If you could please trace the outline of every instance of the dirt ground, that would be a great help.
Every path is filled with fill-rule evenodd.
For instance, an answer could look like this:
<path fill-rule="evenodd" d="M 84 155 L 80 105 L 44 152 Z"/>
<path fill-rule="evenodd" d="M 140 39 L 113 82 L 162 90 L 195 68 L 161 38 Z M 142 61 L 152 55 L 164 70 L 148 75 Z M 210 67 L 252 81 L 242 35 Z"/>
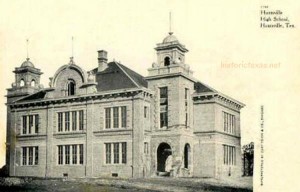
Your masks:
<path fill-rule="evenodd" d="M 208 178 L 176 178 L 156 177 L 158 178 L 136 179 L 113 179 L 93 178 L 85 179 L 87 178 L 69 179 L 64 180 L 62 179 L 52 179 L 30 178 L 8 178 L 4 181 L 0 178 L 0 192 L 13 191 L 27 192 L 36 191 L 55 191 L 90 192 L 94 191 L 105 192 L 123 192 L 127 191 L 134 192 L 138 192 L 175 191 L 186 192 L 190 191 L 205 192 L 246 192 L 253 191 L 252 186 L 252 177 L 244 177 L 233 180 L 219 180 Z"/>

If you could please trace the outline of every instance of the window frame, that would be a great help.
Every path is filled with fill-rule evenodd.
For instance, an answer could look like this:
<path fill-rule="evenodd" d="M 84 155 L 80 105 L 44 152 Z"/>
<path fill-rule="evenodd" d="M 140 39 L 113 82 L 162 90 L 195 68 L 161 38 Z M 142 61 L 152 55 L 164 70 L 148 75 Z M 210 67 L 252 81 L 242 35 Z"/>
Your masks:
<path fill-rule="evenodd" d="M 20 150 L 21 155 L 20 160 L 21 161 L 20 164 L 22 166 L 35 166 L 39 165 L 38 159 L 39 161 L 39 155 L 38 146 L 22 146 Z"/>
<path fill-rule="evenodd" d="M 128 115 L 127 110 L 127 106 L 125 105 L 119 105 L 121 106 L 104 107 L 104 119 L 103 117 L 104 123 L 104 130 L 119 129 L 126 129 L 127 127 L 127 117 Z"/>
<path fill-rule="evenodd" d="M 37 135 L 39 132 L 39 128 L 40 128 L 39 124 L 40 122 L 40 118 L 39 114 L 35 113 L 31 114 L 29 114 L 21 115 L 20 120 L 21 118 L 21 125 L 19 134 L 22 135 Z"/>
<path fill-rule="evenodd" d="M 168 112 L 168 102 L 169 96 L 168 91 L 169 93 L 168 86 L 161 86 L 163 87 L 159 87 L 159 107 L 160 111 L 159 120 L 159 128 L 162 129 L 167 128 L 169 123 Z"/>
<path fill-rule="evenodd" d="M 127 142 L 123 141 L 125 142 L 108 142 L 104 143 L 104 155 L 103 153 L 104 159 L 104 165 L 125 165 L 127 164 L 127 160 L 128 150 Z"/>
<path fill-rule="evenodd" d="M 228 166 L 236 166 L 236 160 L 237 156 L 236 151 L 236 146 L 229 145 L 225 144 L 223 144 L 223 165 Z"/>
<path fill-rule="evenodd" d="M 56 155 L 57 159 L 57 165 L 60 166 L 79 166 L 84 164 L 84 145 L 82 144 L 63 144 L 61 145 L 57 145 L 57 151 Z"/>
<path fill-rule="evenodd" d="M 85 126 L 84 123 L 84 110 L 82 109 L 76 109 L 78 110 L 62 111 L 58 111 L 56 112 L 57 116 L 56 115 L 57 122 L 56 126 L 57 126 L 56 130 L 58 134 L 63 133 L 72 133 L 81 132 L 83 131 Z"/>

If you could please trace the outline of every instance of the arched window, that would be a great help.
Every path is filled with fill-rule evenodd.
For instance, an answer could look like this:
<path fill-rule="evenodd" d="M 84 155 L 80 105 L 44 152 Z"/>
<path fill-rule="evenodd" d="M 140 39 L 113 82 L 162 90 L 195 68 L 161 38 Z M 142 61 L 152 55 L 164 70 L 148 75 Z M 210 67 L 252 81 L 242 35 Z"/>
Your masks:
<path fill-rule="evenodd" d="M 35 87 L 35 83 L 36 85 L 34 78 L 31 82 L 31 86 L 34 87 Z"/>
<path fill-rule="evenodd" d="M 68 96 L 75 95 L 75 86 L 76 88 L 75 81 L 73 80 L 69 80 L 67 86 L 67 94 Z"/>
<path fill-rule="evenodd" d="M 169 58 L 168 56 L 164 58 L 164 66 L 169 66 L 170 64 L 170 56 Z"/>
<path fill-rule="evenodd" d="M 22 88 L 25 84 L 25 82 L 22 78 L 20 81 L 20 85 Z"/>
<path fill-rule="evenodd" d="M 190 145 L 188 144 L 186 144 L 184 148 L 184 168 L 188 169 L 189 168 L 190 160 L 191 162 L 190 151 Z"/>

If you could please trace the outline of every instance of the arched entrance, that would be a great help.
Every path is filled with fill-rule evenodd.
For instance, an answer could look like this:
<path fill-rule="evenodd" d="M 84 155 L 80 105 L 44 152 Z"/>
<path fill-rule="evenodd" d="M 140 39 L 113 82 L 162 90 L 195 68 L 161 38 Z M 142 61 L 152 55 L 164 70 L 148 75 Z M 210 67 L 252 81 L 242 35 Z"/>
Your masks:
<path fill-rule="evenodd" d="M 190 153 L 191 149 L 190 151 L 190 145 L 188 144 L 186 144 L 184 148 L 184 168 L 189 169 L 190 161 L 191 157 Z"/>
<path fill-rule="evenodd" d="M 166 161 L 169 155 L 172 155 L 172 151 L 170 145 L 166 143 L 162 143 L 158 146 L 157 151 L 157 171 L 160 172 L 165 172 Z"/>

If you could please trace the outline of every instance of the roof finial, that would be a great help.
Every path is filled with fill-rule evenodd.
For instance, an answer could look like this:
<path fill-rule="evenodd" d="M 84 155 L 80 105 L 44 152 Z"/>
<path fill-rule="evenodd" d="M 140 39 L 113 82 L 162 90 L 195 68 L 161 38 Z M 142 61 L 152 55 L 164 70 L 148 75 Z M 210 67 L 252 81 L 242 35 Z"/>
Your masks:
<path fill-rule="evenodd" d="M 172 29 L 172 13 L 170 10 L 169 15 L 169 35 L 172 35 L 173 34 Z"/>
<path fill-rule="evenodd" d="M 27 56 L 26 60 L 29 60 L 29 53 L 28 49 L 29 43 L 29 39 L 26 39 L 26 46 Z"/>
<path fill-rule="evenodd" d="M 72 57 L 74 57 L 74 37 L 72 35 Z"/>
<path fill-rule="evenodd" d="M 70 59 L 70 63 L 68 64 L 74 64 L 74 59 L 73 61 L 74 57 L 74 38 L 72 35 L 72 51 Z"/>

